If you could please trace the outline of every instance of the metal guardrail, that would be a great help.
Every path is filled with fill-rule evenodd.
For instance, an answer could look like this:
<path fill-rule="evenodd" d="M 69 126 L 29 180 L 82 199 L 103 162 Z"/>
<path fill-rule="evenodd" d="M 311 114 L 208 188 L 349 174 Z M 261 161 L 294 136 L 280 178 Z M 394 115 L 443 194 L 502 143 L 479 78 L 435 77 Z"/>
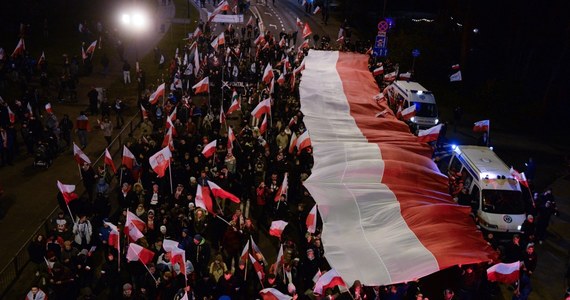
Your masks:
<path fill-rule="evenodd" d="M 0 299 L 3 299 L 23 272 L 30 262 L 29 254 L 27 248 L 33 238 L 39 234 L 42 234 L 47 237 L 51 230 L 50 225 L 51 221 L 56 215 L 59 210 L 59 206 L 56 206 L 43 220 L 41 224 L 37 228 L 30 237 L 20 248 L 8 263 L 4 267 L 0 272 Z M 136 111 L 138 112 L 131 118 L 129 120 L 122 129 L 111 142 L 109 149 L 111 149 L 114 145 L 118 145 L 117 149 L 111 152 L 113 157 L 122 152 L 123 141 L 127 138 L 129 134 L 133 133 L 140 123 L 138 119 L 140 119 L 140 111 Z M 93 166 L 97 165 L 104 156 L 104 150 L 103 153 L 94 161 Z M 86 194 L 83 191 L 82 197 Z M 78 184 L 82 181 L 80 180 L 77 184 Z"/>

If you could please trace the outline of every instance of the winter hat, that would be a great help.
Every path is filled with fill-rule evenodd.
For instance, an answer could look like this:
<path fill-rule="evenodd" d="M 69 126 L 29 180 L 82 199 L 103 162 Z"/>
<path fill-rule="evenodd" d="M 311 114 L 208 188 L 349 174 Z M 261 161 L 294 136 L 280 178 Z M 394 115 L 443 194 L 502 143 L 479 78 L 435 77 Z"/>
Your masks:
<path fill-rule="evenodd" d="M 132 285 L 129 283 L 127 283 L 123 285 L 123 290 L 132 290 Z"/>
<path fill-rule="evenodd" d="M 203 238 L 200 234 L 196 234 L 194 237 L 194 240 L 196 240 L 200 242 L 204 239 Z"/>
<path fill-rule="evenodd" d="M 161 225 L 160 228 L 160 232 L 165 233 L 166 233 L 167 229 L 165 225 Z"/>

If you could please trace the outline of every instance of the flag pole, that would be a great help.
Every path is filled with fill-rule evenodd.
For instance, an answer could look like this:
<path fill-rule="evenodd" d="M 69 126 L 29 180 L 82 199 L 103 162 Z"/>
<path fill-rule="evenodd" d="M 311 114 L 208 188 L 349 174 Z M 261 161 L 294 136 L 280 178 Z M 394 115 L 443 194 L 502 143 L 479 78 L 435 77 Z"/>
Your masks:
<path fill-rule="evenodd" d="M 146 265 L 146 264 L 141 261 L 141 262 L 145 268 L 151 276 L 155 282 L 157 285 L 158 283 L 158 282 L 154 275 L 151 273 L 149 269 Z"/>
<path fill-rule="evenodd" d="M 68 204 L 67 203 L 66 201 L 66 206 L 70 215 L 71 218 L 75 226 L 76 222 L 72 213 Z"/>
<path fill-rule="evenodd" d="M 120 182 L 119 187 L 122 187 L 122 182 L 123 172 L 124 171 L 120 170 Z"/>
<path fill-rule="evenodd" d="M 216 214 L 216 217 L 221 220 L 225 223 L 230 226 L 232 226 L 228 221 Z M 218 205 L 219 207 L 219 204 Z M 220 209 L 221 211 L 221 208 Z"/>
<path fill-rule="evenodd" d="M 121 254 L 120 248 L 121 249 L 120 243 L 121 245 L 120 233 L 120 231 L 117 237 L 118 238 L 117 245 L 117 249 L 118 253 L 117 257 L 118 263 L 118 270 L 120 273 L 121 264 L 120 260 Z"/>
<path fill-rule="evenodd" d="M 83 180 L 82 174 L 81 171 L 81 167 L 78 163 L 77 167 L 78 165 L 79 176 L 80 174 L 80 179 Z"/>
<path fill-rule="evenodd" d="M 169 161 L 169 170 L 170 184 L 171 194 L 173 194 L 173 186 L 172 179 L 171 164 L 171 158 Z"/>
<path fill-rule="evenodd" d="M 487 129 L 487 146 L 489 146 L 490 142 L 490 118 L 489 121 L 489 125 Z"/>

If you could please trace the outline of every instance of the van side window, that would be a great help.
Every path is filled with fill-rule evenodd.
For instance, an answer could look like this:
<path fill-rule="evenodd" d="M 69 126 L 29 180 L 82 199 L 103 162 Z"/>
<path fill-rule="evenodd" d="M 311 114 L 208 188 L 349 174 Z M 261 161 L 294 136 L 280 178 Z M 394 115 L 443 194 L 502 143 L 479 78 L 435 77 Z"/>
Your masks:
<path fill-rule="evenodd" d="M 464 170 L 463 174 L 464 186 L 468 188 L 471 186 L 473 179 L 473 178 L 464 168 L 463 172 Z"/>
<path fill-rule="evenodd" d="M 472 203 L 472 208 L 475 209 L 479 209 L 480 190 L 478 186 L 474 184 L 470 194 Z"/>
<path fill-rule="evenodd" d="M 454 156 L 450 164 L 450 168 L 449 168 L 452 172 L 456 173 L 460 171 L 462 166 L 461 163 L 457 157 L 458 156 Z"/>

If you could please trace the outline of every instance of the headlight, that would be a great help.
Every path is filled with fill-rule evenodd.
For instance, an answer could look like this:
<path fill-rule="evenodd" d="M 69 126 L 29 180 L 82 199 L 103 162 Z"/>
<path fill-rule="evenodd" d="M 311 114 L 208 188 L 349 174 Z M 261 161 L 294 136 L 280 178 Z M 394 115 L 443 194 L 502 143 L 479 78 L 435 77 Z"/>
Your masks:
<path fill-rule="evenodd" d="M 519 232 L 522 228 L 522 227 L 520 224 L 518 227 L 517 225 L 517 229 Z"/>
<path fill-rule="evenodd" d="M 415 122 L 415 117 L 411 117 L 410 120 L 411 122 Z"/>
<path fill-rule="evenodd" d="M 439 119 L 437 118 L 434 120 L 434 124 L 438 125 L 437 124 L 439 123 Z"/>

